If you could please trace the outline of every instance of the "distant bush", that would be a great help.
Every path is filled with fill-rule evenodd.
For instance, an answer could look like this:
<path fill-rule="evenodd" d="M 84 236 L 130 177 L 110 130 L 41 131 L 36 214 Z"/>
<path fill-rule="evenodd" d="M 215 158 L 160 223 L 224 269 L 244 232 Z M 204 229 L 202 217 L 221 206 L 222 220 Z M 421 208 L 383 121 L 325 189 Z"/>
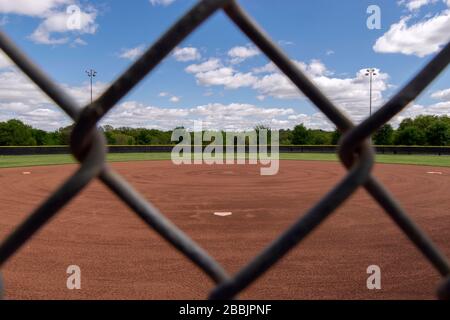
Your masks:
<path fill-rule="evenodd" d="M 379 129 L 378 129 L 372 137 L 373 141 L 374 144 L 379 145 L 392 145 L 394 141 L 394 130 L 390 124 L 385 124 Z"/>
<path fill-rule="evenodd" d="M 420 116 L 413 119 L 408 118 L 403 120 L 396 130 L 389 124 L 384 125 L 372 135 L 372 141 L 377 145 L 413 145 L 436 146 L 450 146 L 450 116 Z M 15 119 L 0 123 L 0 146 L 29 146 L 52 145 L 69 145 L 73 125 L 60 128 L 55 131 L 49 132 L 35 128 Z M 171 141 L 172 131 L 165 131 L 154 129 L 122 127 L 116 128 L 109 125 L 101 127 L 109 145 L 173 145 L 177 143 Z M 328 131 L 306 128 L 302 123 L 291 129 L 283 129 L 279 131 L 280 145 L 337 145 L 342 134 L 338 130 Z M 271 131 L 267 126 L 257 125 L 255 131 L 267 129 L 270 137 Z M 220 131 L 223 137 L 225 132 Z"/>
<path fill-rule="evenodd" d="M 446 116 L 420 116 L 414 119 L 407 118 L 402 121 L 398 129 L 394 133 L 394 142 L 398 145 L 425 145 L 446 146 L 450 145 L 450 117 Z"/>
<path fill-rule="evenodd" d="M 0 122 L 0 145 L 6 146 L 23 145 L 28 145 L 32 146 L 37 145 L 37 141 L 34 135 L 34 129 L 30 126 L 26 125 L 19 120 L 12 119 L 6 122 Z M 39 136 L 39 140 L 45 142 L 45 140 L 40 136 L 42 132 L 36 130 L 36 136 Z"/>

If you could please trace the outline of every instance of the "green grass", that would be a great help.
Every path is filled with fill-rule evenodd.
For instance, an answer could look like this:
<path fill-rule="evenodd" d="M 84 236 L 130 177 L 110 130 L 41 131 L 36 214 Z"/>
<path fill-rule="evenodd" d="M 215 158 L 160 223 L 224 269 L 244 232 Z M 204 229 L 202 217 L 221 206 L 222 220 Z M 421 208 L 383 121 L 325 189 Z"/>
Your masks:
<path fill-rule="evenodd" d="M 379 163 L 403 164 L 414 165 L 439 166 L 444 167 L 450 167 L 450 156 L 423 155 L 377 155 L 376 160 Z"/>
<path fill-rule="evenodd" d="M 424 155 L 395 155 L 378 154 L 376 157 L 376 163 L 398 164 L 417 165 L 435 166 L 450 167 L 450 156 Z M 333 154 L 305 153 L 298 153 L 294 154 L 288 153 L 280 154 L 280 159 L 287 160 L 297 160 L 320 161 L 337 161 L 337 155 Z"/>
<path fill-rule="evenodd" d="M 4 156 L 0 156 L 0 168 L 15 167 L 37 166 L 48 165 L 55 165 L 76 163 L 76 160 L 71 155 L 65 154 L 57 155 L 42 155 Z M 108 154 L 107 159 L 111 162 L 132 161 L 155 160 L 170 160 L 170 153 L 117 153 L 113 154 Z"/>
<path fill-rule="evenodd" d="M 15 167 L 20 167 L 49 165 L 68 164 L 76 162 L 71 155 L 33 155 L 31 156 L 0 156 L 0 168 Z M 450 156 L 418 155 L 376 155 L 376 162 L 381 163 L 418 165 L 439 166 L 450 167 Z M 108 154 L 107 161 L 114 162 L 137 161 L 162 160 L 170 160 L 170 153 L 117 153 L 113 154 Z M 286 160 L 323 161 L 337 161 L 337 157 L 335 154 L 315 153 L 281 153 L 279 159 Z"/>

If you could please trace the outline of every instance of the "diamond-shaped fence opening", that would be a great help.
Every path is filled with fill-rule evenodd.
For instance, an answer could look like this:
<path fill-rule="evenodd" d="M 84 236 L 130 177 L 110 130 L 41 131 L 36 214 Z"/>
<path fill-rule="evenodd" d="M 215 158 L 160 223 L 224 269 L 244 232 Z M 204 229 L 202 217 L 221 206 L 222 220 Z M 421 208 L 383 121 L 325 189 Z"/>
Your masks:
<path fill-rule="evenodd" d="M 0 266 L 4 263 L 63 207 L 70 201 L 96 176 L 138 215 L 146 223 L 208 275 L 216 284 L 209 297 L 213 299 L 232 299 L 271 267 L 315 229 L 360 187 L 364 187 L 442 276 L 444 280 L 438 291 L 439 297 L 447 299 L 450 295 L 450 264 L 427 236 L 410 218 L 394 197 L 372 174 L 374 151 L 369 141 L 370 135 L 402 110 L 412 101 L 446 68 L 450 61 L 450 44 L 446 45 L 412 80 L 378 111 L 356 127 L 291 61 L 270 39 L 234 0 L 202 0 L 186 13 L 166 32 L 96 100 L 82 109 L 36 66 L 29 59 L 4 33 L 0 31 L 0 47 L 23 72 L 49 97 L 74 120 L 75 124 L 71 139 L 71 151 L 81 164 L 78 170 L 38 207 L 0 244 Z M 341 140 L 339 154 L 341 160 L 348 170 L 347 175 L 319 201 L 258 255 L 235 275 L 229 275 L 212 257 L 171 222 L 110 167 L 105 163 L 106 149 L 104 135 L 96 129 L 97 123 L 137 84 L 163 60 L 175 47 L 218 10 L 223 10 L 233 23 L 237 25 L 240 29 L 344 134 Z"/>

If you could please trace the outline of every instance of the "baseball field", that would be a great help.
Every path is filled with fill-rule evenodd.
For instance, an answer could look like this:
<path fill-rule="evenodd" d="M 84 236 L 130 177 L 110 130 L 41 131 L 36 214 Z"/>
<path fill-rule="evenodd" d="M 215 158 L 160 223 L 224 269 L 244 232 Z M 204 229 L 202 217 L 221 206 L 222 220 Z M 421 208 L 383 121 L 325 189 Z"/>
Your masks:
<path fill-rule="evenodd" d="M 7 299 L 205 299 L 214 285 L 209 279 L 144 223 L 100 182 L 94 181 L 6 263 L 2 272 Z M 231 274 L 236 272 L 300 217 L 343 177 L 346 172 L 333 154 L 281 154 L 279 174 L 272 176 L 260 176 L 259 166 L 219 165 L 174 165 L 170 160 L 170 154 L 109 154 L 110 165 L 170 219 L 214 257 Z M 364 189 L 360 189 L 302 243 L 240 295 L 241 298 L 264 299 L 433 299 L 441 277 Z M 450 187 L 450 158 L 436 156 L 378 155 L 374 173 L 396 197 L 410 215 L 446 255 L 450 255 L 450 199 L 447 192 Z M 45 156 L 0 156 L 0 178 L 2 189 L 0 196 L 0 237 L 4 237 L 79 167 L 68 154 Z M 69 265 L 78 265 L 81 270 L 81 290 L 68 290 L 66 286 L 67 275 L 66 270 Z M 370 290 L 366 287 L 367 269 L 372 264 L 381 268 L 381 290 Z"/>

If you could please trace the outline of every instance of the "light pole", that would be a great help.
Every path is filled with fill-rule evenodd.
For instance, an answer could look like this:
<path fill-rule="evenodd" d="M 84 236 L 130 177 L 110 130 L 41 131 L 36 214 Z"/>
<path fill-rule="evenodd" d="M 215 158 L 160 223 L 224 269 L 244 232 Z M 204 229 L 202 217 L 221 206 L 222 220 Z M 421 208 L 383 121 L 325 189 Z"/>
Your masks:
<path fill-rule="evenodd" d="M 376 70 L 373 68 L 369 68 L 371 69 L 366 69 L 366 71 L 365 76 L 369 76 L 370 80 L 370 96 L 369 111 L 370 117 L 372 114 L 372 82 L 373 76 L 377 75 Z"/>
<path fill-rule="evenodd" d="M 90 79 L 90 89 L 91 101 L 91 105 L 93 101 L 93 79 L 97 74 L 97 72 L 95 70 L 91 69 L 85 71 Z"/>

